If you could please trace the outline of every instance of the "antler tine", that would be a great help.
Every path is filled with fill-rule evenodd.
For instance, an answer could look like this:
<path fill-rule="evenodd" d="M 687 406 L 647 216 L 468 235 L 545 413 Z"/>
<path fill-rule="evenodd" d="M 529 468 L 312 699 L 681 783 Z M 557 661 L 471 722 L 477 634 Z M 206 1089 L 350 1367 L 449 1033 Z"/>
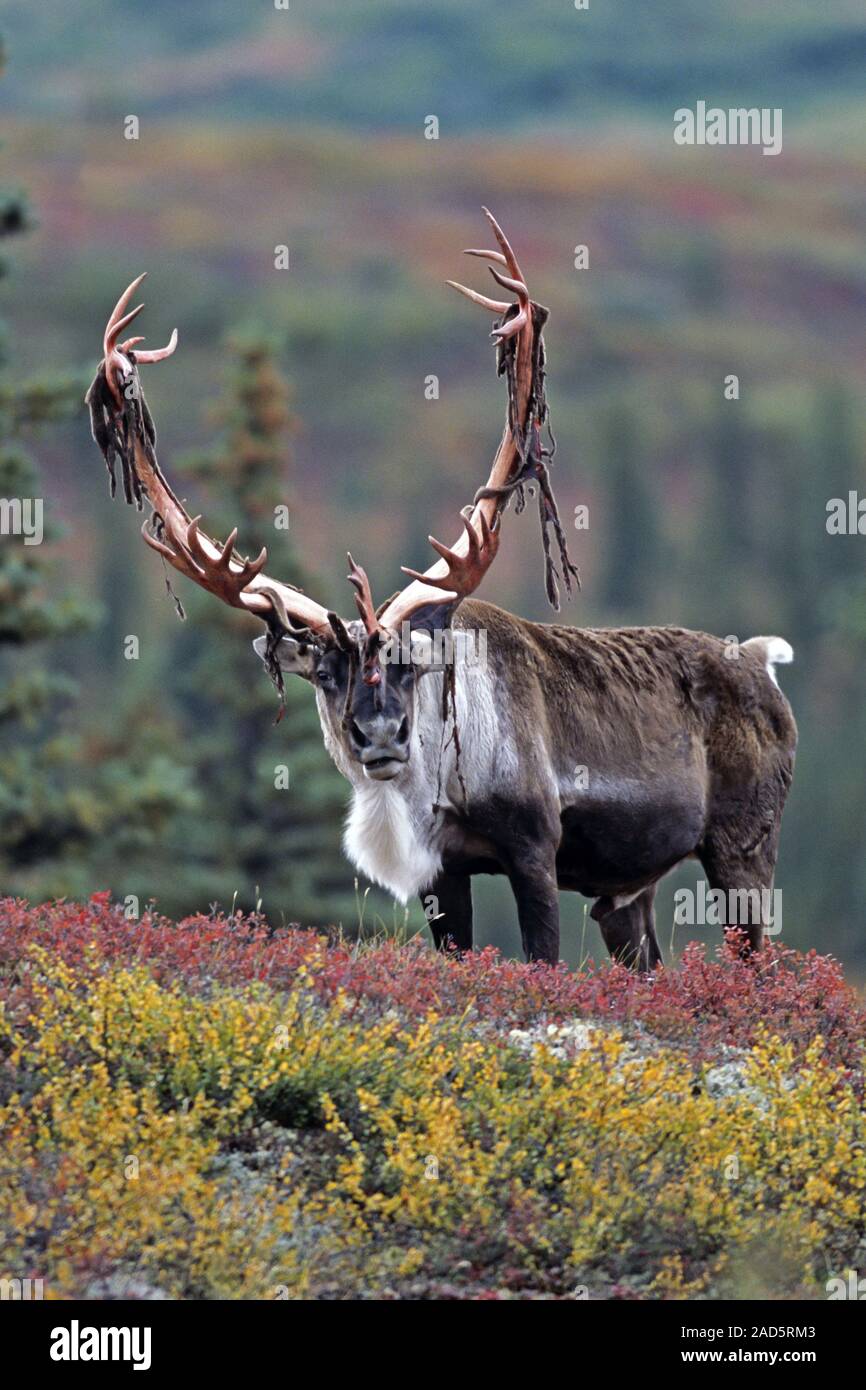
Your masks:
<path fill-rule="evenodd" d="M 401 567 L 404 573 L 423 584 L 439 589 L 446 587 L 454 592 L 450 594 L 451 600 L 463 598 L 475 590 L 495 557 L 499 547 L 500 529 L 498 523 L 491 529 L 482 511 L 479 515 L 481 537 L 476 531 L 472 523 L 465 515 L 461 514 L 461 519 L 467 538 L 467 551 L 465 555 L 445 545 L 432 536 L 428 536 L 428 542 L 448 565 L 448 575 L 440 576 L 420 573 L 405 566 Z"/>
<path fill-rule="evenodd" d="M 267 548 L 263 546 L 258 557 L 254 560 L 244 560 L 243 565 L 248 581 L 258 575 L 263 570 L 268 558 L 268 553 Z"/>
<path fill-rule="evenodd" d="M 367 634 L 371 636 L 380 631 L 380 626 L 373 601 L 369 579 L 364 569 L 355 562 L 351 554 L 347 552 L 347 558 L 350 568 L 348 580 L 355 590 L 355 601 Z"/>
<path fill-rule="evenodd" d="M 129 326 L 145 307 L 143 302 L 124 316 L 115 322 L 111 328 L 106 331 L 105 344 L 106 356 L 114 351 L 116 341 L 123 329 Z"/>
<path fill-rule="evenodd" d="M 450 575 L 436 577 L 428 573 L 423 573 L 405 565 L 401 565 L 401 572 L 411 579 L 441 591 L 439 602 L 452 602 L 458 598 L 457 592 L 448 588 L 450 581 Z M 453 553 L 446 547 L 442 547 L 441 554 L 446 561 Z M 439 543 L 432 536 L 428 536 L 428 543 L 438 549 Z"/>
<path fill-rule="evenodd" d="M 505 259 L 505 263 L 511 275 L 517 280 L 525 283 L 525 278 L 520 268 L 513 250 L 509 242 L 494 216 L 487 207 L 482 207 L 482 211 L 489 222 Z"/>
<path fill-rule="evenodd" d="M 121 318 L 133 294 L 146 277 L 147 272 L 143 272 L 127 287 L 118 300 L 107 321 L 103 342 L 104 350 L 106 356 L 113 350 L 121 324 Z"/>
<path fill-rule="evenodd" d="M 238 533 L 238 527 L 232 529 L 223 546 L 219 559 L 217 563 L 221 568 L 228 569 L 230 561 L 234 548 Z"/>
<path fill-rule="evenodd" d="M 498 314 L 506 312 L 509 306 L 507 302 L 494 300 L 475 291 L 470 288 L 452 280 L 447 280 L 445 283 L 463 295 L 471 301 L 492 312 Z"/>
<path fill-rule="evenodd" d="M 498 327 L 492 330 L 491 336 L 501 340 L 509 338 L 519 333 L 527 324 L 529 320 L 526 310 L 521 308 L 517 315 L 507 321 Z"/>
<path fill-rule="evenodd" d="M 143 303 L 128 312 L 124 312 L 133 294 L 148 273 L 143 271 L 123 292 L 110 315 L 104 332 L 103 345 L 106 377 L 110 391 L 117 403 L 121 402 L 120 381 L 129 375 L 132 365 L 126 354 L 138 343 L 145 340 L 140 336 L 130 337 L 118 346 L 118 339 L 125 328 L 131 324 L 144 307 Z M 136 361 L 142 363 L 153 363 L 161 361 L 173 354 L 177 345 L 177 330 L 175 329 L 168 344 L 164 348 L 143 351 L 136 354 Z"/>
<path fill-rule="evenodd" d="M 162 348 L 140 351 L 136 353 L 136 362 L 150 364 L 162 361 L 171 356 L 175 351 L 178 340 L 177 329 L 174 329 L 167 345 Z M 135 341 L 143 341 L 143 339 L 136 339 Z"/>
<path fill-rule="evenodd" d="M 471 248 L 465 248 L 463 254 L 476 257 L 487 259 L 507 267 L 507 262 L 505 256 L 500 252 L 487 249 Z"/>
<path fill-rule="evenodd" d="M 184 540 L 186 549 L 191 553 L 195 547 L 201 552 L 203 549 L 199 527 L 199 523 L 201 519 L 201 514 L 199 514 L 189 520 L 186 527 L 186 532 Z"/>
<path fill-rule="evenodd" d="M 238 531 L 236 526 L 221 547 L 210 539 L 208 545 L 218 552 L 215 556 L 205 544 L 199 526 L 201 517 L 197 516 L 190 521 L 186 530 L 186 548 L 203 573 L 213 581 L 215 587 L 235 593 L 238 597 L 256 575 L 262 570 L 268 559 L 268 550 L 264 546 L 255 560 L 235 557 L 234 552 Z"/>
<path fill-rule="evenodd" d="M 488 270 L 497 283 L 503 287 L 518 295 L 518 296 L 523 303 L 529 300 L 529 293 L 526 284 L 521 280 L 513 279 L 503 275 L 492 266 L 488 266 Z"/>
<path fill-rule="evenodd" d="M 173 566 L 197 582 L 201 582 L 202 576 L 200 572 L 192 559 L 177 542 L 176 538 L 172 536 L 177 548 L 174 549 L 156 536 L 148 529 L 152 523 L 147 519 L 142 523 L 141 532 L 142 537 L 148 546 L 159 554 Z"/>
<path fill-rule="evenodd" d="M 248 606 L 242 597 L 252 579 L 261 572 L 268 558 L 268 551 L 264 546 L 256 560 L 234 558 L 234 547 L 238 533 L 235 527 L 222 547 L 209 539 L 205 540 L 198 527 L 201 518 L 198 516 L 187 521 L 183 537 L 174 525 L 163 523 L 171 545 L 148 532 L 148 521 L 142 527 L 142 534 L 147 544 L 185 574 L 213 592 L 233 606 Z"/>

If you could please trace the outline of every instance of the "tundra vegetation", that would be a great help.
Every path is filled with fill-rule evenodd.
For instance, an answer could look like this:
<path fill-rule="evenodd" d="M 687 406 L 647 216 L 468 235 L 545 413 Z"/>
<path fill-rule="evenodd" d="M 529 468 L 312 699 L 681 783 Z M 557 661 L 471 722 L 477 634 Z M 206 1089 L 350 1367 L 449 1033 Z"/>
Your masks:
<path fill-rule="evenodd" d="M 827 1280 L 863 1267 L 866 1166 L 863 1066 L 866 1015 L 832 958 L 771 946 L 751 961 L 690 946 L 679 969 L 646 978 L 610 962 L 583 972 L 506 962 L 490 949 L 453 961 L 414 942 L 375 941 L 362 946 L 237 915 L 131 921 L 102 894 L 81 905 L 0 903 L 0 1130 L 0 1272 L 44 1280 L 45 1297 L 298 1298 L 538 1298 L 827 1297 Z"/>

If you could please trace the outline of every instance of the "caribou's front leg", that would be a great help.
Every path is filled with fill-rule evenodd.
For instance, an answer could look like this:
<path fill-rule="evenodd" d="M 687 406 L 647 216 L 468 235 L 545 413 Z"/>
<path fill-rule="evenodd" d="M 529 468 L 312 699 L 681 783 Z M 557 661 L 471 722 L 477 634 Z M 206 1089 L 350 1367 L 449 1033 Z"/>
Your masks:
<path fill-rule="evenodd" d="M 429 921 L 435 945 L 438 950 L 463 952 L 471 949 L 473 942 L 473 917 L 471 891 L 471 877 L 467 874 L 453 874 L 443 871 L 432 884 L 431 888 L 421 895 L 421 902 Z"/>
<path fill-rule="evenodd" d="M 539 961 L 554 965 L 558 963 L 560 938 L 558 889 L 556 873 L 555 851 L 552 847 L 549 855 L 540 853 L 521 856 L 509 865 L 508 874 L 517 905 L 519 922 L 526 961 Z"/>

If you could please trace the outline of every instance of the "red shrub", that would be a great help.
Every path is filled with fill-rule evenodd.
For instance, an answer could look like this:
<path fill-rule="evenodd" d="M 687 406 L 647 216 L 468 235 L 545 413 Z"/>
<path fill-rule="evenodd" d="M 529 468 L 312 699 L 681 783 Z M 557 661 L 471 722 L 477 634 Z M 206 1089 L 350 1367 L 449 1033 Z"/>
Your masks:
<path fill-rule="evenodd" d="M 176 980 L 186 989 L 204 993 L 214 984 L 233 985 L 261 979 L 276 989 L 290 987 L 304 967 L 313 989 L 326 999 L 341 990 L 371 1015 L 393 1007 L 407 1014 L 474 1012 L 475 1016 L 504 1028 L 559 1021 L 576 1015 L 629 1027 L 640 1025 L 656 1037 L 686 1048 L 697 1060 L 718 1055 L 720 1045 L 748 1046 L 761 1026 L 792 1043 L 799 1054 L 818 1033 L 826 1039 L 828 1059 L 850 1068 L 859 1067 L 866 1033 L 866 1013 L 833 958 L 771 945 L 753 962 L 740 960 L 723 946 L 709 961 L 702 945 L 689 945 L 677 969 L 661 970 L 650 980 L 608 963 L 574 974 L 565 967 L 532 967 L 503 959 L 490 948 L 460 961 L 439 956 L 418 939 L 407 946 L 387 941 L 359 948 L 347 943 L 330 944 L 321 934 L 295 928 L 272 931 L 261 918 L 196 915 L 175 924 L 151 912 L 132 922 L 101 892 L 82 905 L 59 901 L 32 908 L 20 900 L 0 899 L 0 989 L 13 1009 L 28 1002 L 30 972 L 23 968 L 31 945 L 37 944 L 84 972 L 115 964 L 144 963 L 164 985 Z"/>

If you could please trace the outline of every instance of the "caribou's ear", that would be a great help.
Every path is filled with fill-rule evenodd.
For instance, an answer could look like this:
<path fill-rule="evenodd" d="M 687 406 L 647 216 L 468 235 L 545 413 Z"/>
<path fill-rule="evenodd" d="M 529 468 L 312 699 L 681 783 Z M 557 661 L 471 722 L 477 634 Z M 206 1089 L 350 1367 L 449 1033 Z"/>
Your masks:
<path fill-rule="evenodd" d="M 306 679 L 311 680 L 316 653 L 314 646 L 308 642 L 290 637 L 284 636 L 277 645 L 276 654 L 281 669 L 284 674 L 297 674 Z M 265 662 L 268 642 L 268 636 L 260 636 L 254 640 L 253 647 L 259 657 Z"/>

